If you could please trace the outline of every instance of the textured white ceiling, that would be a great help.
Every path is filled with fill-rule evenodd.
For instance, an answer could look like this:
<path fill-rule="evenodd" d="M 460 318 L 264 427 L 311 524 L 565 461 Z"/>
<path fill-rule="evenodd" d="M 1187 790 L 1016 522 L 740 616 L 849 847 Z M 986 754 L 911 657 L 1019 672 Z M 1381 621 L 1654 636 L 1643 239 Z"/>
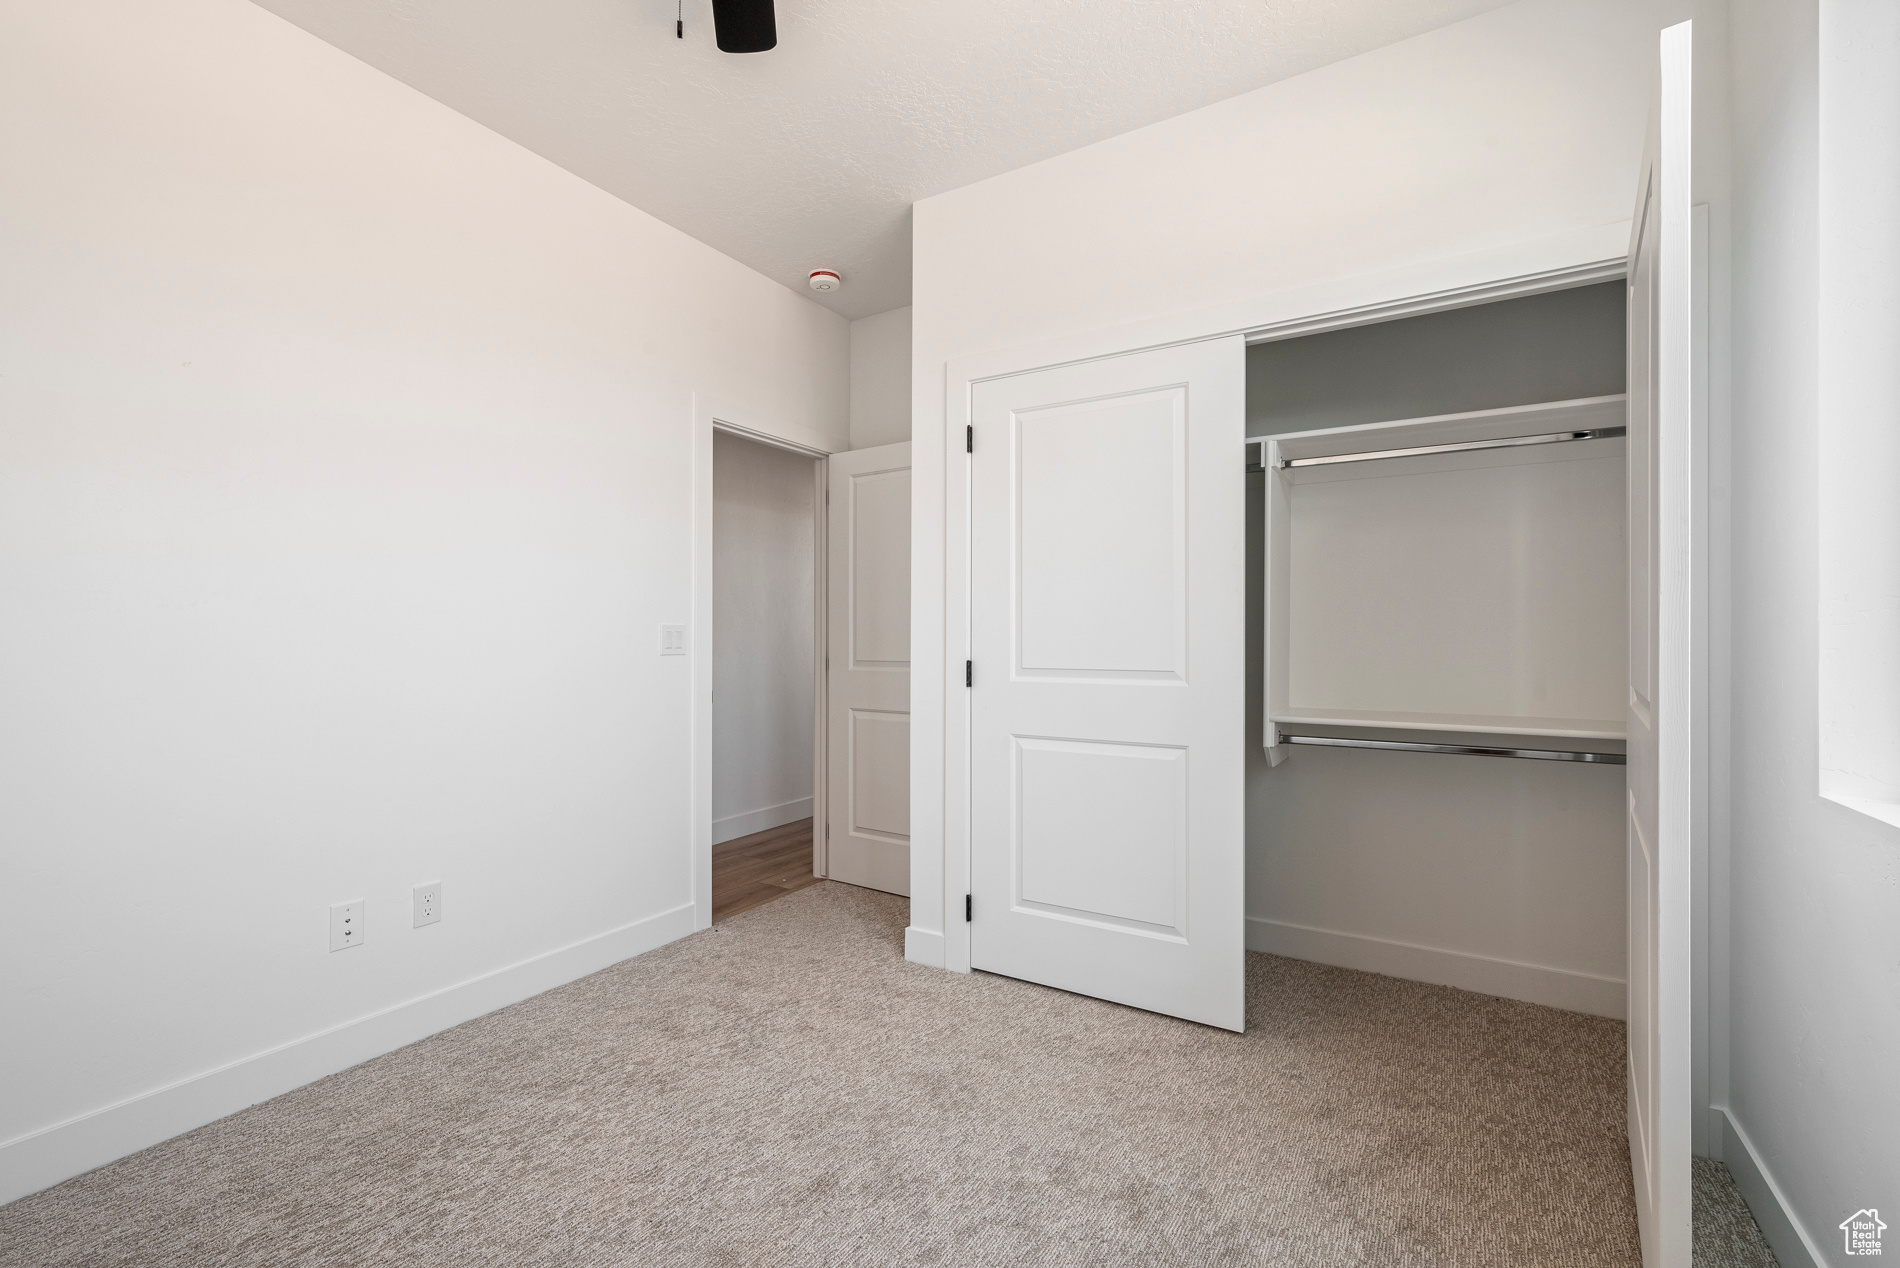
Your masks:
<path fill-rule="evenodd" d="M 822 266 L 843 274 L 843 288 L 818 301 L 851 318 L 910 302 L 910 203 L 1500 6 L 1505 0 L 777 0 L 779 47 L 764 54 L 726 55 L 715 50 L 709 0 L 687 0 L 685 40 L 674 39 L 675 0 L 256 0 L 264 7 L 651 214 L 806 295 L 805 274 Z"/>

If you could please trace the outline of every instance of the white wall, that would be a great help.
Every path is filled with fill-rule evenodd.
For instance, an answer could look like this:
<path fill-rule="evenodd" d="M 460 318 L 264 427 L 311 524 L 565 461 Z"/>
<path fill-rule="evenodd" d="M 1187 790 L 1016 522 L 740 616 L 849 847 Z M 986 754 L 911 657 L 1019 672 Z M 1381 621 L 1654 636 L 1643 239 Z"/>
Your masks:
<path fill-rule="evenodd" d="M 846 322 L 242 0 L 4 1 L 0 29 L 0 595 L 0 891 L 10 896 L 0 1010 L 0 1201 L 690 929 L 688 658 L 659 658 L 657 625 L 688 620 L 693 392 L 822 434 L 846 430 Z M 328 953 L 327 906 L 367 898 L 366 945 Z M 446 890 L 442 923 L 410 928 L 409 887 L 438 878 Z"/>
<path fill-rule="evenodd" d="M 947 895 L 960 902 L 962 878 L 944 876 L 945 709 L 961 706 L 946 669 L 945 516 L 951 455 L 946 444 L 946 364 L 985 350 L 1044 344 L 1049 359 L 1192 336 L 1619 257 L 1625 249 L 1653 69 L 1656 16 L 1647 0 L 1524 0 L 1488 14 L 917 204 L 914 215 L 913 418 L 915 450 L 912 956 L 944 963 Z"/>
<path fill-rule="evenodd" d="M 1861 1207 L 1900 1202 L 1900 1082 L 1894 1078 L 1900 1040 L 1900 829 L 1823 796 L 1819 781 L 1821 592 L 1816 569 L 1823 503 L 1852 493 L 1824 484 L 1821 462 L 1820 253 L 1820 83 L 1819 28 L 1834 0 L 1735 0 L 1729 5 L 1733 142 L 1733 798 L 1726 884 L 1727 966 L 1726 1070 L 1715 1091 L 1726 1100 L 1729 1135 L 1722 1153 L 1784 1264 L 1845 1263 L 1838 1223 Z M 1894 481 L 1889 471 L 1877 495 L 1892 504 Z"/>
<path fill-rule="evenodd" d="M 811 816 L 814 720 L 814 462 L 810 458 L 719 432 L 714 436 L 713 515 L 712 827 L 715 844 Z"/>
<path fill-rule="evenodd" d="M 911 432 L 911 356 L 912 308 L 903 307 L 850 322 L 850 436 L 853 449 L 909 441 Z"/>

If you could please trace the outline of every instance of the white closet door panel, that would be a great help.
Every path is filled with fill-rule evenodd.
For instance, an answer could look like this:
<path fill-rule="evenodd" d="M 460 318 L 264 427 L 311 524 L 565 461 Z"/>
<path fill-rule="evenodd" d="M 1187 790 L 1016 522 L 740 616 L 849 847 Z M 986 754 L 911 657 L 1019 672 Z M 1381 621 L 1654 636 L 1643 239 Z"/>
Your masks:
<path fill-rule="evenodd" d="M 973 394 L 971 708 L 973 966 L 1233 1029 L 1243 1024 L 1242 801 L 1244 650 L 1244 345 L 1227 338 L 979 383 Z"/>
<path fill-rule="evenodd" d="M 1186 618 L 1185 390 L 1179 386 L 1117 398 L 1022 412 L 1016 421 L 1019 532 L 1016 604 L 1022 619 L 1017 670 L 1023 674 L 1182 677 Z"/>
<path fill-rule="evenodd" d="M 1628 1134 L 1645 1268 L 1689 1268 L 1692 1242 L 1691 1147 L 1691 876 L 1693 765 L 1692 691 L 1693 474 L 1692 453 L 1694 287 L 1692 281 L 1690 202 L 1692 24 L 1685 22 L 1661 32 L 1659 88 L 1638 193 L 1629 268 L 1628 548 L 1630 682 L 1627 696 L 1628 894 Z"/>
<path fill-rule="evenodd" d="M 1016 888 L 1022 905 L 1048 914 L 1105 922 L 1179 938 L 1184 936 L 1188 833 L 1187 812 L 1187 751 L 1183 748 L 1017 738 L 1018 870 Z"/>
<path fill-rule="evenodd" d="M 1568 719 L 1582 729 L 1620 733 L 1625 690 L 1623 441 L 1608 439 L 1535 449 L 1450 455 L 1297 471 L 1290 501 L 1288 703 L 1293 711 L 1336 716 L 1367 713 L 1485 717 L 1502 726 L 1512 719 Z"/>
<path fill-rule="evenodd" d="M 828 753 L 827 874 L 833 879 L 900 894 L 909 890 L 909 679 L 910 445 L 900 444 L 833 454 L 828 460 L 829 496 L 827 734 Z"/>

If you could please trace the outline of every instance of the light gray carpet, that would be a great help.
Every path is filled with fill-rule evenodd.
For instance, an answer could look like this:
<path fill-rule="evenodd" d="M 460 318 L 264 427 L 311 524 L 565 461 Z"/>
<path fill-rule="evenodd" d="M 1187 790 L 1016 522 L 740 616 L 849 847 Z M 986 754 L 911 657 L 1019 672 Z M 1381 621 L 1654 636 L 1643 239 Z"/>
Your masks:
<path fill-rule="evenodd" d="M 901 961 L 904 900 L 828 882 L 743 914 L 713 929 L 324 1080 L 0 1210 L 0 1264 L 9 1265 L 970 1265 L 1636 1265 L 1639 1261 L 1624 1130 L 1623 1026 L 1602 1019 L 1274 957 L 1249 955 L 1249 1033 L 1241 1037 L 989 975 L 952 975 Z"/>
<path fill-rule="evenodd" d="M 1699 1157 L 1693 1159 L 1693 1190 L 1694 1224 L 1693 1261 L 1696 1268 L 1779 1268 L 1778 1263 L 1724 1163 Z"/>

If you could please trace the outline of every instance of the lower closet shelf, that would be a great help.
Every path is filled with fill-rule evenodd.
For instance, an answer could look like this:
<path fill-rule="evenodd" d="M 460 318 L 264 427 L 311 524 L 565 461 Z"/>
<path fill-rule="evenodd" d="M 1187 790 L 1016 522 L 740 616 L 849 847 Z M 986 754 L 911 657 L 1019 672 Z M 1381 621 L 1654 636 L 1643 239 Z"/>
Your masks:
<path fill-rule="evenodd" d="M 1626 765 L 1626 754 L 1591 751 L 1576 751 L 1385 740 L 1373 740 L 1291 734 L 1279 733 L 1280 743 L 1307 746 L 1385 750 L 1620 765 Z"/>

